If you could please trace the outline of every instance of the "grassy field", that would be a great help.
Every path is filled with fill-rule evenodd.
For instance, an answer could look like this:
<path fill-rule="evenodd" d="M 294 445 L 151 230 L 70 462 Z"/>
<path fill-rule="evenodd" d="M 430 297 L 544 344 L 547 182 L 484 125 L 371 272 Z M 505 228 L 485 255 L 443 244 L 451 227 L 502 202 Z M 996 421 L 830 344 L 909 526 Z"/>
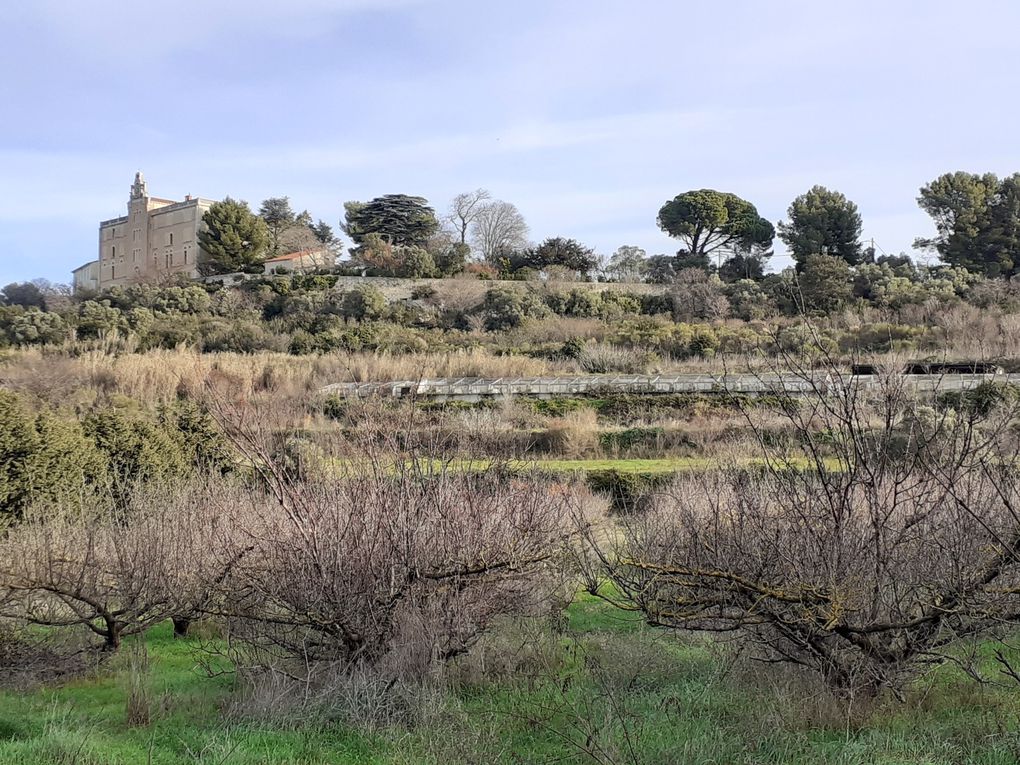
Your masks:
<path fill-rule="evenodd" d="M 674 458 L 648 459 L 629 459 L 625 458 L 609 459 L 542 459 L 529 463 L 519 463 L 523 466 L 533 466 L 538 469 L 559 472 L 613 470 L 623 472 L 646 473 L 668 473 L 689 470 L 706 470 L 718 465 L 718 461 L 711 458 L 693 457 L 676 457 Z"/>
<path fill-rule="evenodd" d="M 582 596 L 571 605 L 566 622 L 556 633 L 548 624 L 508 626 L 490 637 L 431 687 L 410 691 L 404 703 L 382 715 L 365 693 L 359 702 L 327 711 L 296 710 L 267 721 L 225 675 L 211 678 L 200 670 L 193 642 L 172 640 L 169 625 L 154 630 L 145 638 L 150 668 L 145 678 L 151 722 L 139 726 L 126 724 L 130 650 L 85 678 L 25 693 L 0 693 L 0 765 L 117 765 L 189 763 L 240 765 L 355 763 L 377 764 L 444 763 L 763 763 L 1006 764 L 1020 761 L 1020 695 L 1014 691 L 974 687 L 944 669 L 922 680 L 903 704 L 888 699 L 867 710 L 848 710 L 804 685 L 787 673 L 735 671 L 718 649 L 697 640 L 684 640 L 646 628 L 632 617 Z"/>

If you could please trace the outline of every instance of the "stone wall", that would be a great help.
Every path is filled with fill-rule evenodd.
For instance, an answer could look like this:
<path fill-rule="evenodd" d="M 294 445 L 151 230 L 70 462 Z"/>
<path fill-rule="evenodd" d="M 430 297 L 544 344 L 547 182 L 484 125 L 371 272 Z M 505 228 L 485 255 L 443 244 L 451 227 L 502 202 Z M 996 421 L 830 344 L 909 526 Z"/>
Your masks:
<path fill-rule="evenodd" d="M 665 294 L 671 289 L 669 285 L 637 283 L 516 281 L 512 280 L 483 280 L 465 277 L 413 279 L 386 277 L 339 276 L 336 285 L 337 291 L 346 291 L 362 286 L 371 287 L 380 291 L 389 303 L 410 298 L 415 288 L 430 287 L 443 298 L 454 294 L 476 296 L 480 299 L 489 288 L 497 286 L 513 289 L 533 289 L 539 287 L 567 291 L 575 288 L 599 292 L 608 291 L 642 294 Z M 265 278 L 289 278 L 273 274 L 255 275 L 237 273 L 202 277 L 204 282 L 222 282 L 228 285 L 237 284 L 247 280 Z"/>

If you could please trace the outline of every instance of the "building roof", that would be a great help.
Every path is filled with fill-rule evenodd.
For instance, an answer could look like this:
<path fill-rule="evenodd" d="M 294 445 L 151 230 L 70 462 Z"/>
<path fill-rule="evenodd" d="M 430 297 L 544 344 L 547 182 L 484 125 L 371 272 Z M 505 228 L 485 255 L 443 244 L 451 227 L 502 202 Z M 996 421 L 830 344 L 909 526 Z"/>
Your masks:
<path fill-rule="evenodd" d="M 301 259 L 305 257 L 323 254 L 325 248 L 315 248 L 313 249 L 307 249 L 286 254 L 267 259 L 265 263 L 280 262 L 284 262 Z"/>

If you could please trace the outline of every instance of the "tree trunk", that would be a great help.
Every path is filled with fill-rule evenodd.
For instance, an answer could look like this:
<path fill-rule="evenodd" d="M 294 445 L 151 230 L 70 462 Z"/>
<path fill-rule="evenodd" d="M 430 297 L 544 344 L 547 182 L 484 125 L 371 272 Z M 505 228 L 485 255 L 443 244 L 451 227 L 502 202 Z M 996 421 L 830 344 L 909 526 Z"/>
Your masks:
<path fill-rule="evenodd" d="M 118 651 L 120 647 L 122 638 L 122 632 L 123 626 L 112 620 L 106 620 L 106 626 L 107 628 L 103 647 L 102 651 L 113 653 Z"/>
<path fill-rule="evenodd" d="M 191 617 L 176 616 L 171 617 L 173 628 L 173 634 L 174 638 L 183 638 L 187 637 L 192 621 Z"/>

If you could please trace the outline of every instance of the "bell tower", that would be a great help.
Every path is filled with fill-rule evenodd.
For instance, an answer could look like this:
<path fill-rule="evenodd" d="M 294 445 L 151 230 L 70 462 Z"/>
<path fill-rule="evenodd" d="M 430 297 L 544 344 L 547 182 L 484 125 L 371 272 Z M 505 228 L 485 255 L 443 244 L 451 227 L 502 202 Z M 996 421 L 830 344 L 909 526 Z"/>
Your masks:
<path fill-rule="evenodd" d="M 135 175 L 134 182 L 131 187 L 129 200 L 131 201 L 148 198 L 147 184 L 141 171 L 137 171 Z"/>
<path fill-rule="evenodd" d="M 149 255 L 149 218 L 150 198 L 143 173 L 139 170 L 135 175 L 133 183 L 130 188 L 130 194 L 128 204 L 128 220 L 124 232 L 129 238 L 130 244 L 125 242 L 125 253 L 130 255 L 129 268 L 132 275 L 139 278 L 145 278 L 155 266 Z"/>

